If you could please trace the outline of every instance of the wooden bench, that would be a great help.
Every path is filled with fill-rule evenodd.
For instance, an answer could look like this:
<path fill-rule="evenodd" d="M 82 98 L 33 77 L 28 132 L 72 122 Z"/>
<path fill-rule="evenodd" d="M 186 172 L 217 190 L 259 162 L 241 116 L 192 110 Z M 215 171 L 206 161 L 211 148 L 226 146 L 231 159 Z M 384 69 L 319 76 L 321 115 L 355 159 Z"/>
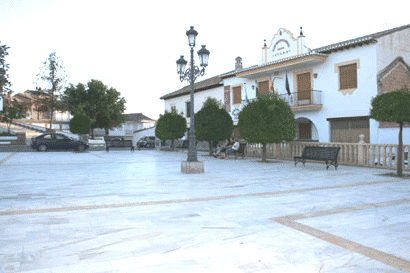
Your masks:
<path fill-rule="evenodd" d="M 340 150 L 340 147 L 328 147 L 310 146 L 306 146 L 303 151 L 302 156 L 298 157 L 294 156 L 295 166 L 296 166 L 298 162 L 302 162 L 304 166 L 306 161 L 306 160 L 323 161 L 326 163 L 326 167 L 327 171 L 328 169 L 332 164 L 337 170 L 338 165 L 337 160 L 338 154 Z"/>
<path fill-rule="evenodd" d="M 109 148 L 126 148 L 130 147 L 130 148 L 132 152 L 134 151 L 134 147 L 132 143 L 132 140 L 106 140 L 106 151 L 109 152 Z"/>

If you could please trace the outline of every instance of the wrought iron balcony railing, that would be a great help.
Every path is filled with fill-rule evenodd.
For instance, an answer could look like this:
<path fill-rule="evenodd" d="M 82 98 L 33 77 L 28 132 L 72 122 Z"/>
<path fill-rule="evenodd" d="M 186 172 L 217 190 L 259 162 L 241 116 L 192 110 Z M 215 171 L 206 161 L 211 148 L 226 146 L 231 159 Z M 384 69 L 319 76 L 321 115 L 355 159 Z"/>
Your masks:
<path fill-rule="evenodd" d="M 290 94 L 281 94 L 280 97 L 282 97 L 287 102 L 290 107 L 297 107 L 311 105 L 322 105 L 322 91 L 316 90 L 306 90 L 308 91 L 295 92 Z"/>

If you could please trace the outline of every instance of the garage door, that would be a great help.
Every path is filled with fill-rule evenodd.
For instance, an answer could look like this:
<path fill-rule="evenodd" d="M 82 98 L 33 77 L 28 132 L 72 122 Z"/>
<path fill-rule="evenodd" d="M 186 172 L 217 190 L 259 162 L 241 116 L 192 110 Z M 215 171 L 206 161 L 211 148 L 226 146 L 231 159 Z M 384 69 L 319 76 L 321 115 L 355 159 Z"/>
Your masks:
<path fill-rule="evenodd" d="M 355 117 L 353 118 L 347 118 L 327 119 L 330 123 L 331 142 L 339 142 L 358 143 L 360 139 L 360 134 L 363 134 L 365 137 L 364 141 L 368 143 L 370 142 L 369 123 L 369 117 Z"/>

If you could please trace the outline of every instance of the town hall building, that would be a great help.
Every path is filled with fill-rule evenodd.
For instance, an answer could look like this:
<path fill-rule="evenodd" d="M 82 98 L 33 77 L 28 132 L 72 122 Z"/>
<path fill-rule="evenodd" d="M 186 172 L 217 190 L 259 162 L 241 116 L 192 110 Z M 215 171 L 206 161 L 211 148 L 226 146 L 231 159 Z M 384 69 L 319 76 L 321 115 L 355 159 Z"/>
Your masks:
<path fill-rule="evenodd" d="M 239 112 L 251 101 L 256 98 L 256 92 L 263 93 L 274 92 L 280 95 L 292 109 L 297 123 L 297 132 L 296 141 L 345 142 L 355 143 L 360 141 L 359 135 L 363 134 L 365 143 L 398 144 L 398 130 L 396 124 L 378 122 L 370 118 L 371 100 L 378 95 L 396 90 L 406 86 L 410 88 L 410 24 L 400 27 L 313 49 L 308 48 L 305 43 L 305 37 L 301 28 L 297 37 L 291 31 L 281 28 L 276 32 L 270 42 L 264 44 L 261 58 L 258 64 L 246 68 L 242 68 L 242 60 L 239 56 L 235 61 L 235 70 L 195 83 L 195 112 L 199 111 L 207 97 L 211 97 L 221 101 L 232 117 L 235 125 L 237 125 Z M 181 89 L 161 97 L 165 103 L 165 110 L 170 111 L 172 107 L 185 116 L 189 127 L 189 85 Z M 407 123 L 403 132 L 404 144 L 410 144 L 410 127 Z M 239 137 L 239 131 L 235 128 L 235 135 Z"/>

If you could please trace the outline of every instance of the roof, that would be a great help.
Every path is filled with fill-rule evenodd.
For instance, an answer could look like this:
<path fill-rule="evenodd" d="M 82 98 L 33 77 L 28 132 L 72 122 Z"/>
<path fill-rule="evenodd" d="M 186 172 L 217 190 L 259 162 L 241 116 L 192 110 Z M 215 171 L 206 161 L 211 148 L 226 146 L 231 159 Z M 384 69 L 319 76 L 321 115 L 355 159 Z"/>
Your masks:
<path fill-rule="evenodd" d="M 395 67 L 398 63 L 402 63 L 405 68 L 407 69 L 407 72 L 410 76 L 410 66 L 402 59 L 404 58 L 400 56 L 391 62 L 391 63 L 378 73 L 377 77 L 379 81 Z"/>
<path fill-rule="evenodd" d="M 234 77 L 239 70 L 233 70 L 228 72 L 227 72 L 220 75 L 218 76 L 222 79 L 228 78 L 230 77 Z M 242 70 L 241 68 L 240 70 Z"/>
<path fill-rule="evenodd" d="M 297 55 L 282 59 L 269 62 L 266 63 L 261 65 L 257 65 L 243 69 L 237 72 L 244 72 L 250 70 L 267 66 L 275 64 L 277 64 L 285 62 L 296 59 L 303 58 L 309 56 L 316 56 L 327 57 L 327 55 L 321 53 L 317 53 L 313 51 L 303 54 L 299 55 Z"/>
<path fill-rule="evenodd" d="M 322 53 L 330 53 L 330 52 L 346 48 L 353 46 L 367 44 L 377 42 L 377 38 L 394 33 L 395 32 L 410 28 L 410 24 L 406 25 L 387 30 L 360 37 L 333 44 L 315 49 L 314 50 L 314 51 Z"/>
<path fill-rule="evenodd" d="M 137 122 L 141 123 L 145 121 L 145 122 L 150 121 L 156 121 L 146 116 L 141 113 L 133 113 L 131 114 L 125 114 L 126 116 L 126 121 L 130 121 Z"/>
<path fill-rule="evenodd" d="M 25 93 L 18 93 L 13 96 L 13 97 L 17 102 L 22 103 L 31 103 L 34 99 L 33 95 L 29 93 L 23 92 Z"/>
<path fill-rule="evenodd" d="M 214 76 L 214 77 L 198 82 L 194 84 L 194 92 L 197 92 L 202 91 L 221 86 L 223 86 L 222 80 L 220 76 Z M 169 99 L 183 95 L 189 94 L 190 92 L 190 85 L 188 85 L 174 92 L 165 95 L 159 98 L 162 99 Z"/>

